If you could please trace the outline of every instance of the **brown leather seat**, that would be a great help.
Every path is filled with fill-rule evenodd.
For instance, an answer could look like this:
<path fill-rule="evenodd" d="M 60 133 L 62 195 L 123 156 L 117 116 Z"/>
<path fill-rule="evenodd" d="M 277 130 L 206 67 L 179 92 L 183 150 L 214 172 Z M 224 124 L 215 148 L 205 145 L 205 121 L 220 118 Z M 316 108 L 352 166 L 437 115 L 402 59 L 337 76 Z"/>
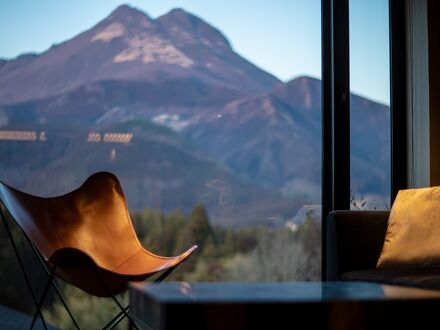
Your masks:
<path fill-rule="evenodd" d="M 197 246 L 193 246 L 179 256 L 173 257 L 164 257 L 158 256 L 144 249 L 138 239 L 132 225 L 124 195 L 118 180 L 112 173 L 100 172 L 89 177 L 81 187 L 65 195 L 51 198 L 42 198 L 23 193 L 0 182 L 0 198 L 4 206 L 39 251 L 50 266 L 57 265 L 56 276 L 93 295 L 100 296 L 109 296 L 109 292 L 103 287 L 95 273 L 97 271 L 112 293 L 116 294 L 126 290 L 129 281 L 144 280 L 154 274 L 174 267 L 190 256 Z"/>

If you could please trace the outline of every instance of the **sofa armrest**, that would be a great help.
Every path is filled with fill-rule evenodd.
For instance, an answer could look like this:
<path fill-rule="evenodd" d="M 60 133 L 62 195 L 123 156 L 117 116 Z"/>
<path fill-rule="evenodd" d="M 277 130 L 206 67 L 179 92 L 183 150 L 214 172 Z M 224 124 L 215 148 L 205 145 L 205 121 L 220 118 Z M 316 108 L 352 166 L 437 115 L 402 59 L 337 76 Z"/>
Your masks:
<path fill-rule="evenodd" d="M 327 280 L 339 280 L 341 274 L 348 271 L 366 269 L 374 269 L 381 253 L 385 237 L 389 215 L 389 211 L 332 211 L 327 218 L 327 230 L 326 263 L 327 267 L 326 271 Z"/>

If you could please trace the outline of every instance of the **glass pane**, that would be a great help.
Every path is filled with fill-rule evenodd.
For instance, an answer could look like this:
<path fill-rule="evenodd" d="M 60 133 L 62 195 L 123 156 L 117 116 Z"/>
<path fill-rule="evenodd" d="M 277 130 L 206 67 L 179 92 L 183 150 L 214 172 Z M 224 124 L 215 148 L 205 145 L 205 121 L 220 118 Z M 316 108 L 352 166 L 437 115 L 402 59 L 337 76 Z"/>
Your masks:
<path fill-rule="evenodd" d="M 0 5 L 0 27 L 5 31 L 20 31 L 13 37 L 0 35 L 0 55 L 8 59 L 0 60 L 0 180 L 23 191 L 40 196 L 56 196 L 77 188 L 91 174 L 98 171 L 112 171 L 121 181 L 139 239 L 146 248 L 159 255 L 177 255 L 196 243 L 200 246 L 198 252 L 172 274 L 171 279 L 190 281 L 287 281 L 320 280 L 321 192 L 321 0 L 256 2 L 252 1 L 192 1 L 144 2 L 133 1 L 138 7 L 124 5 L 115 9 L 110 1 L 92 3 L 72 2 L 49 8 L 44 4 L 29 4 L 25 13 L 18 5 Z M 95 301 L 70 287 L 62 288 L 91 328 L 100 326 L 87 319 L 87 308 Z M 53 323 L 63 328 L 68 320 L 54 314 L 60 306 L 53 301 L 50 311 Z M 16 291 L 3 302 L 26 311 L 29 302 L 17 303 Z M 12 253 L 5 253 L 0 261 L 5 262 L 12 258 Z M 8 290 L 2 280 L 0 290 Z"/>
<path fill-rule="evenodd" d="M 359 210 L 378 210 L 389 209 L 390 205 L 390 117 L 389 106 L 390 102 L 389 53 L 389 35 L 388 0 L 374 0 L 370 1 L 356 0 L 350 0 L 350 87 L 352 92 L 351 97 L 351 141 L 351 208 Z"/>

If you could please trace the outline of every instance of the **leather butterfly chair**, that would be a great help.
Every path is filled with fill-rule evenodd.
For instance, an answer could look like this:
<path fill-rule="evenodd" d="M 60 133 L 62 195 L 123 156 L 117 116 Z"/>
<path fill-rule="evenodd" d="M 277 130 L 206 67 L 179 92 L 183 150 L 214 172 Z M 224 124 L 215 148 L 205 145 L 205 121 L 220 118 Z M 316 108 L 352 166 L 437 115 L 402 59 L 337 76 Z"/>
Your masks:
<path fill-rule="evenodd" d="M 32 329 L 38 314 L 46 327 L 45 322 L 40 310 L 47 292 L 51 285 L 55 288 L 76 327 L 79 328 L 78 324 L 68 308 L 54 281 L 54 275 L 92 295 L 103 297 L 112 297 L 122 311 L 105 326 L 113 327 L 127 316 L 133 326 L 128 307 L 123 307 L 114 296 L 127 289 L 129 281 L 143 281 L 156 273 L 163 272 L 155 281 L 160 282 L 177 266 L 192 254 L 198 246 L 193 246 L 179 256 L 173 257 L 163 257 L 155 255 L 142 247 L 133 228 L 122 189 L 118 180 L 112 173 L 100 172 L 91 176 L 77 189 L 60 197 L 44 198 L 33 196 L 19 191 L 0 182 L 0 193 L 2 217 L 37 308 L 31 327 Z M 49 277 L 42 296 L 37 300 L 8 226 L 5 216 L 8 214 L 18 224 L 37 254 Z"/>

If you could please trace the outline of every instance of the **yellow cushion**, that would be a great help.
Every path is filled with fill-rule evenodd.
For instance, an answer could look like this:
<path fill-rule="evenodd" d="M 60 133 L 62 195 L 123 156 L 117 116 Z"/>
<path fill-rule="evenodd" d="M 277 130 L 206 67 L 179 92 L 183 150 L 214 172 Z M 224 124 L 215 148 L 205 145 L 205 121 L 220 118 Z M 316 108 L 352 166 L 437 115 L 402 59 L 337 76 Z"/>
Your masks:
<path fill-rule="evenodd" d="M 440 187 L 433 187 L 431 188 L 411 189 L 399 191 L 391 211 L 384 244 L 379 260 L 377 264 L 377 268 L 384 269 L 401 269 L 424 268 L 440 268 Z"/>

